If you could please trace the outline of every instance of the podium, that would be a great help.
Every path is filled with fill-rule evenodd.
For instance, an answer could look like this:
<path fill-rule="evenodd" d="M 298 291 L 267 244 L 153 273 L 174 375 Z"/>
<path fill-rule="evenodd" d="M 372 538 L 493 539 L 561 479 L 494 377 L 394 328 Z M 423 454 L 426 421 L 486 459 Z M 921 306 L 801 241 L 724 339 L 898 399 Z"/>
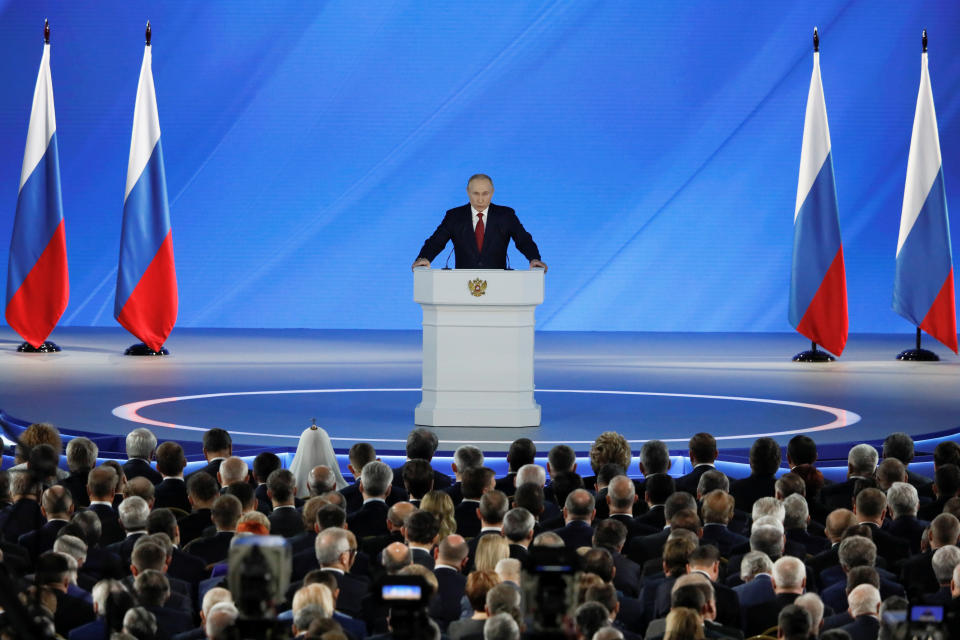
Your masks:
<path fill-rule="evenodd" d="M 535 309 L 544 299 L 544 271 L 540 269 L 525 271 L 488 270 L 438 270 L 422 267 L 414 270 L 414 300 L 423 307 L 423 347 L 422 400 L 415 409 L 415 423 L 422 426 L 513 427 L 540 426 L 541 407 L 534 402 L 534 349 Z"/>

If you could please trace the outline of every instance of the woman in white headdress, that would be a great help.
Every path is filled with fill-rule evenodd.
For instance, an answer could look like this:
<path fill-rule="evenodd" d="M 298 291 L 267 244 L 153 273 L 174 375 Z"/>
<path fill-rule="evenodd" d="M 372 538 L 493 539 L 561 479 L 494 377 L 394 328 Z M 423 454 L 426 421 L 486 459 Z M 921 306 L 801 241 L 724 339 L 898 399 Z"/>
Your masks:
<path fill-rule="evenodd" d="M 299 497 L 307 497 L 311 471 L 314 467 L 322 465 L 330 468 L 334 474 L 337 489 L 342 489 L 348 485 L 342 474 L 330 439 L 326 431 L 314 424 L 305 430 L 300 437 L 295 455 L 289 469 L 294 476 Z"/>

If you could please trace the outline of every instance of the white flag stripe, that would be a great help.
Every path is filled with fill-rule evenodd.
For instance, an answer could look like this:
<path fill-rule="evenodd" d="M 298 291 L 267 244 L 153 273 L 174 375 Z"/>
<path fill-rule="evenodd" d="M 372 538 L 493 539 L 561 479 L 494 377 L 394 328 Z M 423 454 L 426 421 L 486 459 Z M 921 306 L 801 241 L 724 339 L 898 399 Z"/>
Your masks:
<path fill-rule="evenodd" d="M 831 148 L 829 130 L 819 64 L 819 52 L 815 52 L 812 76 L 807 100 L 796 204 L 794 222 Z"/>
<path fill-rule="evenodd" d="M 50 69 L 50 45 L 45 43 L 34 94 L 29 123 L 26 144 L 19 188 L 21 189 L 45 154 L 50 140 L 56 131 L 56 125 L 52 83 Z"/>
<path fill-rule="evenodd" d="M 897 247 L 898 256 L 913 227 L 926 200 L 932 185 L 940 170 L 941 164 L 941 157 L 936 117 L 928 68 L 928 53 L 922 53 L 921 79 L 916 108 L 907 169 L 906 182 Z"/>
<path fill-rule="evenodd" d="M 152 72 L 152 63 L 151 47 L 147 44 L 144 54 L 137 91 L 126 184 L 124 202 L 137 181 L 147 164 L 154 148 L 161 135 Z"/>

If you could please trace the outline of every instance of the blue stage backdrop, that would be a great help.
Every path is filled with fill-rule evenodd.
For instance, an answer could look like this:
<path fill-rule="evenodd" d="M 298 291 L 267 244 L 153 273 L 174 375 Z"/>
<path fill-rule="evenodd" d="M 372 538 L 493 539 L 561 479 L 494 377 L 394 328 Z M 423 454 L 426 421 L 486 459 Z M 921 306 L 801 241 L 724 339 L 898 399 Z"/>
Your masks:
<path fill-rule="evenodd" d="M 546 301 L 537 315 L 544 330 L 791 331 L 787 316 L 793 219 L 805 104 L 812 64 L 811 29 L 821 27 L 823 80 L 831 130 L 850 302 L 852 332 L 912 332 L 890 308 L 899 218 L 920 69 L 921 29 L 929 29 L 932 85 L 937 107 L 948 201 L 960 188 L 960 2 L 848 1 L 792 2 L 461 2 L 252 1 L 57 2 L 0 0 L 0 263 L 5 269 L 31 97 L 42 50 L 43 18 L 52 21 L 52 61 L 72 294 L 63 325 L 112 325 L 124 182 L 145 21 L 153 23 L 153 56 L 180 289 L 179 327 L 417 328 L 420 321 L 409 266 L 446 209 L 466 202 L 465 178 L 478 170 L 495 177 L 495 202 L 515 207 L 549 265 Z M 515 251 L 511 263 L 527 267 Z"/>

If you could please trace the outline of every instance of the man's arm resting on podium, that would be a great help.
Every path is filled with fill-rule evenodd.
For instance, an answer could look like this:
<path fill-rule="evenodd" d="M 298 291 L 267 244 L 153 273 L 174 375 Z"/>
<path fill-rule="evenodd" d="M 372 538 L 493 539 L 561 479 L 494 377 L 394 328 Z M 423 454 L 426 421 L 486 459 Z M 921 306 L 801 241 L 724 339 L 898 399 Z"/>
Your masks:
<path fill-rule="evenodd" d="M 425 258 L 419 258 L 412 264 L 412 269 L 419 267 L 430 267 L 431 262 Z"/>

